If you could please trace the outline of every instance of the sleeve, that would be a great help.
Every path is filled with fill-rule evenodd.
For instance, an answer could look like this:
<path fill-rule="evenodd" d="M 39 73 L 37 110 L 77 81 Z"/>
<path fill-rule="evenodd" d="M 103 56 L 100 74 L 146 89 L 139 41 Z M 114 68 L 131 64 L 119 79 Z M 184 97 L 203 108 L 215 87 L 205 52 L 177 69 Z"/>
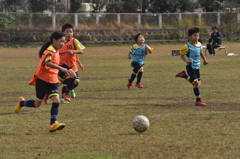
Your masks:
<path fill-rule="evenodd" d="M 186 55 L 189 51 L 189 48 L 187 44 L 185 44 L 180 51 L 181 56 L 182 55 Z"/>
<path fill-rule="evenodd" d="M 74 44 L 76 48 L 76 50 L 81 50 L 85 49 L 85 45 L 84 47 L 77 39 L 74 39 Z"/>
<path fill-rule="evenodd" d="M 147 45 L 145 45 L 149 47 L 151 51 L 150 52 L 147 48 L 146 51 L 147 54 L 153 52 L 154 50 L 154 49 Z"/>
<path fill-rule="evenodd" d="M 218 34 L 216 41 L 217 39 L 217 43 L 221 45 L 221 33 L 219 31 Z"/>
<path fill-rule="evenodd" d="M 51 61 L 52 60 L 52 56 L 50 55 L 51 54 L 47 55 L 44 61 L 47 62 L 47 61 Z"/>

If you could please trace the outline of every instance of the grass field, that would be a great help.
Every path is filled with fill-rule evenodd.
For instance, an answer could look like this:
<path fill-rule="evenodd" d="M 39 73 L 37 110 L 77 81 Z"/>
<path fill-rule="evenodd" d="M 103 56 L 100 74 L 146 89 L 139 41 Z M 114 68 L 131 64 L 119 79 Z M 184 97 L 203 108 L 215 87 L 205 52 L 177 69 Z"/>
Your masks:
<path fill-rule="evenodd" d="M 179 49 L 183 45 L 151 45 L 156 51 L 147 57 L 142 80 L 143 89 L 135 88 L 127 89 L 126 84 L 132 72 L 130 61 L 127 57 L 130 46 L 92 47 L 88 47 L 81 56 L 81 60 L 85 67 L 85 71 L 79 71 L 81 79 L 80 86 L 76 88 L 77 97 L 69 104 L 61 104 L 58 120 L 66 124 L 66 128 L 51 134 L 47 130 L 49 122 L 51 104 L 43 105 L 38 109 L 24 108 L 18 115 L 12 112 L 19 96 L 23 96 L 27 99 L 35 99 L 35 89 L 27 83 L 35 71 L 38 61 L 38 48 L 25 48 L 13 49 L 0 48 L 1 95 L 0 102 L 0 159 L 6 159 L 133 159 L 164 159 L 168 158 L 175 159 L 185 158 L 232 159 L 239 158 L 240 144 L 240 117 L 239 78 L 240 56 L 228 57 L 222 52 L 214 56 L 206 56 L 210 64 L 201 67 L 201 77 L 202 81 L 201 92 L 203 99 L 208 105 L 207 107 L 194 107 L 195 99 L 192 87 L 185 79 L 175 78 L 175 74 L 185 69 L 185 65 L 179 56 L 171 56 L 171 49 Z M 132 127 L 132 119 L 138 115 L 145 115 L 150 121 L 150 128 L 146 132 L 139 134 Z M 239 43 L 228 43 L 228 52 L 239 53 L 240 47 Z"/>

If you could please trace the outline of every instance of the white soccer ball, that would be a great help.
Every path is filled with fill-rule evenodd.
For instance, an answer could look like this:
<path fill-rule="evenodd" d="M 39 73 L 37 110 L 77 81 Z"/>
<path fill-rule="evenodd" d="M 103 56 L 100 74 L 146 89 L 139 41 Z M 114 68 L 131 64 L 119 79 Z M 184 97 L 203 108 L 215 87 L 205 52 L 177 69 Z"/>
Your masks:
<path fill-rule="evenodd" d="M 136 116 L 133 121 L 133 128 L 138 132 L 143 132 L 145 131 L 149 128 L 150 124 L 148 118 L 142 115 L 138 115 L 140 116 Z"/>

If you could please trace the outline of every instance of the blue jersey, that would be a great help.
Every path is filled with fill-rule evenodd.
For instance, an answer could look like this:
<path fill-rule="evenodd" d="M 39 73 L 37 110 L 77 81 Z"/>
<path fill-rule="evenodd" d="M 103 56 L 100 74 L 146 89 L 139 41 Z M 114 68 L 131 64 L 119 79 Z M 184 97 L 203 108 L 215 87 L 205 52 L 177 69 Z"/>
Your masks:
<path fill-rule="evenodd" d="M 188 42 L 187 44 L 189 49 L 188 53 L 185 55 L 189 58 L 187 59 L 191 59 L 193 61 L 189 64 L 186 65 L 192 65 L 190 66 L 194 69 L 199 69 L 200 67 L 200 55 L 202 52 L 202 45 L 199 43 L 198 43 L 195 45 L 192 44 Z"/>
<path fill-rule="evenodd" d="M 131 48 L 132 56 L 132 62 L 137 62 L 141 65 L 144 65 L 146 56 L 147 55 L 146 48 L 146 44 L 145 44 L 141 47 L 135 45 Z"/>

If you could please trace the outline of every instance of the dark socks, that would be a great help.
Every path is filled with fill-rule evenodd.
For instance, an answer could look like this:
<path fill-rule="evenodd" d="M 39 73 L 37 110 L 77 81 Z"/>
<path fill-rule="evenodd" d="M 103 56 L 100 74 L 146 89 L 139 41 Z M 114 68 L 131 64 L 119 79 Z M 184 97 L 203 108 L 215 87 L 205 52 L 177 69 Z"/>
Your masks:
<path fill-rule="evenodd" d="M 35 100 L 28 100 L 26 101 L 21 101 L 20 104 L 21 107 L 27 106 L 25 107 L 35 107 L 34 102 L 35 104 Z"/>
<path fill-rule="evenodd" d="M 195 96 L 196 96 L 196 101 L 200 101 L 201 99 L 200 93 L 200 89 L 198 88 L 193 88 Z"/>
<path fill-rule="evenodd" d="M 54 122 L 55 124 L 56 119 L 57 121 L 58 113 L 59 103 L 52 103 L 52 107 L 50 112 L 51 114 L 50 124 L 51 126 Z"/>
<path fill-rule="evenodd" d="M 137 79 L 137 83 L 140 83 L 142 76 L 143 72 L 138 72 Z"/>
<path fill-rule="evenodd" d="M 134 80 L 136 76 L 137 75 L 132 73 L 131 78 L 130 77 L 129 81 L 131 84 L 133 80 Z"/>
<path fill-rule="evenodd" d="M 68 91 L 68 92 L 65 93 L 69 93 L 69 89 L 70 90 L 72 90 L 72 87 L 73 89 L 75 79 L 71 78 L 68 79 L 67 87 L 66 91 Z"/>

